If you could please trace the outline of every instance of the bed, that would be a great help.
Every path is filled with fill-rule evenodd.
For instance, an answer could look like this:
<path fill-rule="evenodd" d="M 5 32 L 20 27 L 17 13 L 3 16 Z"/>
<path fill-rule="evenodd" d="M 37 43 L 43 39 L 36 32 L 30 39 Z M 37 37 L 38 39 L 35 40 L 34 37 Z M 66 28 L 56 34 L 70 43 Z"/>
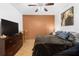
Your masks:
<path fill-rule="evenodd" d="M 70 41 L 66 39 L 64 40 L 56 35 L 48 35 L 44 36 L 37 36 L 35 40 L 35 43 L 33 49 L 33 54 L 31 55 L 36 56 L 48 56 L 59 55 L 56 53 L 59 53 L 70 48 L 74 46 L 73 41 L 75 40 Z"/>

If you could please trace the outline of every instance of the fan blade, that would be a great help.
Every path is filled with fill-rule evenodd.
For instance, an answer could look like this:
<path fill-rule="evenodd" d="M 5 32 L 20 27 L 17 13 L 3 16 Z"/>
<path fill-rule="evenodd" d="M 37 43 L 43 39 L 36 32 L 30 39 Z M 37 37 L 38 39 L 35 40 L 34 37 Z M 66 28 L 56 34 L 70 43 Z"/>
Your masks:
<path fill-rule="evenodd" d="M 47 13 L 48 10 L 45 8 L 44 9 Z"/>
<path fill-rule="evenodd" d="M 38 9 L 36 9 L 35 12 L 38 12 Z"/>
<path fill-rule="evenodd" d="M 28 5 L 29 6 L 38 6 L 36 5 L 32 5 L 34 4 L 30 5 L 32 4 Z"/>
<path fill-rule="evenodd" d="M 47 6 L 52 5 L 54 5 L 54 3 L 46 3 L 45 5 Z"/>

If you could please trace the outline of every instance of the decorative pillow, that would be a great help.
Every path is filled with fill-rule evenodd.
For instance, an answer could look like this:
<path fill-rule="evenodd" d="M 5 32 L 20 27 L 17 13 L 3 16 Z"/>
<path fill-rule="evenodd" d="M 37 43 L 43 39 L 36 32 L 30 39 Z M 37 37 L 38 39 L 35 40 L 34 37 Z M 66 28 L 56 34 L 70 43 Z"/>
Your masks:
<path fill-rule="evenodd" d="M 79 38 L 79 33 L 74 32 L 70 33 L 76 38 L 76 37 Z"/>
<path fill-rule="evenodd" d="M 63 39 L 67 39 L 69 37 L 70 33 L 71 32 L 65 32 L 61 31 L 63 32 L 59 32 L 58 31 L 57 36 Z"/>
<path fill-rule="evenodd" d="M 77 43 L 78 41 L 79 43 L 79 33 L 73 32 L 70 33 L 73 35 L 73 41 Z M 69 39 L 70 41 L 70 38 Z"/>
<path fill-rule="evenodd" d="M 58 31 L 57 30 L 56 35 L 60 35 L 58 34 L 62 33 L 62 31 Z"/>
<path fill-rule="evenodd" d="M 76 37 L 71 33 L 68 39 L 71 43 L 72 41 L 72 45 L 75 45 L 76 41 Z"/>
<path fill-rule="evenodd" d="M 70 34 L 68 40 L 71 41 L 75 40 L 75 36 L 72 34 Z"/>

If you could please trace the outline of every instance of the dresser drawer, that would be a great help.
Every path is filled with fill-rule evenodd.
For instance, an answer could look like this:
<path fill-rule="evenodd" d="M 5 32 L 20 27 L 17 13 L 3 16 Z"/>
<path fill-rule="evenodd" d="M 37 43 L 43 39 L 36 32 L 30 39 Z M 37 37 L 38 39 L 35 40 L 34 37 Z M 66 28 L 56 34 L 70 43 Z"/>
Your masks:
<path fill-rule="evenodd" d="M 17 39 L 8 39 L 5 41 L 5 45 L 6 49 L 17 43 Z"/>
<path fill-rule="evenodd" d="M 0 57 L 1 55 L 4 56 L 11 56 L 15 55 L 18 50 L 19 50 L 23 43 L 22 40 L 23 39 L 19 36 L 21 35 L 16 35 L 14 36 L 8 36 L 4 39 L 1 39 L 0 42 Z"/>

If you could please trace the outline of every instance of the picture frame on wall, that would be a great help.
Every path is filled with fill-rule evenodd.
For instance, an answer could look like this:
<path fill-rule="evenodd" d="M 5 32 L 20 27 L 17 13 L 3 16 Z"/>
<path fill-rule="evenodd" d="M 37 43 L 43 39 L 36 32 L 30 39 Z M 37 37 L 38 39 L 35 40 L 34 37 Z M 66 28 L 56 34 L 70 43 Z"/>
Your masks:
<path fill-rule="evenodd" d="M 61 26 L 73 26 L 74 24 L 74 7 L 73 6 L 71 7 L 61 14 Z"/>

